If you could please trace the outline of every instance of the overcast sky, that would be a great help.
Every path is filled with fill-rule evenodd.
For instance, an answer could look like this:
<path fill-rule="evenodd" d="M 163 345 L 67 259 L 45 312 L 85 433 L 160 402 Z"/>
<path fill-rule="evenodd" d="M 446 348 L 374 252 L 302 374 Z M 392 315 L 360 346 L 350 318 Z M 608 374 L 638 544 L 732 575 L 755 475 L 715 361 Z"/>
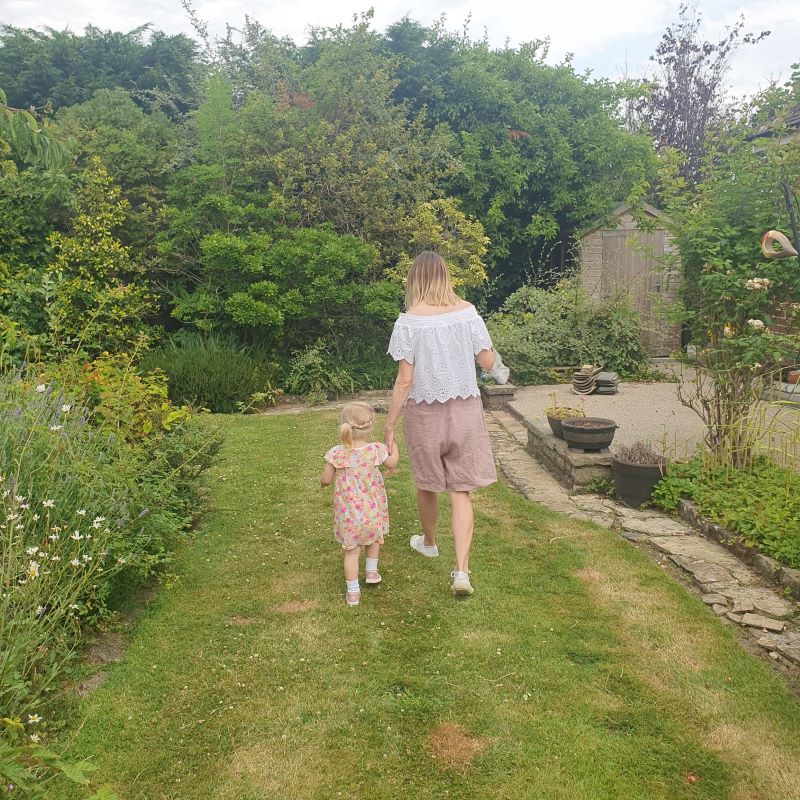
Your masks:
<path fill-rule="evenodd" d="M 617 78 L 626 71 L 633 77 L 643 72 L 665 26 L 677 16 L 678 0 L 535 0 L 528 3 L 510 0 L 374 0 L 374 26 L 381 30 L 406 14 L 426 24 L 444 13 L 451 28 L 460 28 L 471 15 L 470 29 L 477 38 L 486 29 L 492 44 L 501 45 L 508 39 L 514 44 L 538 38 L 551 38 L 551 61 L 558 61 L 566 52 L 572 52 L 578 69 L 592 69 L 595 75 Z M 737 93 L 757 91 L 771 80 L 788 78 L 790 64 L 800 61 L 800 0 L 700 0 L 706 36 L 714 40 L 743 13 L 748 31 L 772 30 L 772 34 L 759 44 L 741 49 L 730 77 L 730 88 Z M 167 32 L 193 32 L 178 0 L 0 0 L 0 22 L 17 26 L 67 28 L 79 32 L 88 22 L 104 29 L 127 30 L 148 22 Z M 304 41 L 309 27 L 348 23 L 353 14 L 369 9 L 369 0 L 228 0 L 224 2 L 194 1 L 199 16 L 208 22 L 211 33 L 224 33 L 226 22 L 236 28 L 248 14 L 276 33 Z"/>

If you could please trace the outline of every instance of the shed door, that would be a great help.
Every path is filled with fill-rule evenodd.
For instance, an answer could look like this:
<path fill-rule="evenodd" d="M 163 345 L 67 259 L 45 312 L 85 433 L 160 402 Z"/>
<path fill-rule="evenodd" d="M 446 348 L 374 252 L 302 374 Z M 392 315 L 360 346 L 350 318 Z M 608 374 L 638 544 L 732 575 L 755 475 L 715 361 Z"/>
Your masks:
<path fill-rule="evenodd" d="M 645 346 L 652 355 L 667 355 L 675 346 L 671 336 L 664 336 L 668 327 L 665 322 L 656 312 L 654 306 L 658 304 L 658 296 L 666 289 L 663 285 L 663 269 L 660 260 L 664 253 L 664 231 L 644 232 L 637 230 L 615 230 L 602 232 L 603 253 L 602 278 L 602 292 L 605 297 L 626 291 L 630 297 L 632 308 L 639 313 Z"/>

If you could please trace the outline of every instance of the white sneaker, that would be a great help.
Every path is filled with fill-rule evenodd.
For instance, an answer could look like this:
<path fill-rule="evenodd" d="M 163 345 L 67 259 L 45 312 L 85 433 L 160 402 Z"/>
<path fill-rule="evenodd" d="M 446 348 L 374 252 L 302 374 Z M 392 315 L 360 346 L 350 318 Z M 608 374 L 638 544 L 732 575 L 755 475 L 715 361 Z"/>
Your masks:
<path fill-rule="evenodd" d="M 453 579 L 453 581 L 451 589 L 454 596 L 459 597 L 463 597 L 471 595 L 474 591 L 467 574 L 463 573 L 456 573 L 455 571 L 450 574 Z"/>
<path fill-rule="evenodd" d="M 439 553 L 437 545 L 430 546 L 425 544 L 423 535 L 416 535 L 411 537 L 410 542 L 410 547 L 421 554 L 427 557 L 438 557 Z"/>

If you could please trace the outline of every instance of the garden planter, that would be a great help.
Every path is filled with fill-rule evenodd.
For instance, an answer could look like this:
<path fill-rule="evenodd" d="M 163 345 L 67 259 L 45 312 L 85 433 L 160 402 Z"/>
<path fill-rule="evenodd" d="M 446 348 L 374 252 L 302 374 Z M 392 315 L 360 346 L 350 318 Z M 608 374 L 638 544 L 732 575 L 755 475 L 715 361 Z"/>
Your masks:
<path fill-rule="evenodd" d="M 614 456 L 612 464 L 616 496 L 630 508 L 638 508 L 650 499 L 653 489 L 666 472 L 666 461 L 654 464 L 639 464 L 622 461 Z"/>
<path fill-rule="evenodd" d="M 607 449 L 613 440 L 617 425 L 613 420 L 603 418 L 583 417 L 575 417 L 562 420 L 562 428 L 565 440 L 571 448 L 592 451 Z"/>
<path fill-rule="evenodd" d="M 790 384 L 797 384 L 800 380 L 800 370 L 790 370 L 786 376 L 786 382 Z"/>
<path fill-rule="evenodd" d="M 547 416 L 547 420 L 551 430 L 554 435 L 560 439 L 564 439 L 564 435 L 562 427 L 562 419 L 555 417 Z"/>

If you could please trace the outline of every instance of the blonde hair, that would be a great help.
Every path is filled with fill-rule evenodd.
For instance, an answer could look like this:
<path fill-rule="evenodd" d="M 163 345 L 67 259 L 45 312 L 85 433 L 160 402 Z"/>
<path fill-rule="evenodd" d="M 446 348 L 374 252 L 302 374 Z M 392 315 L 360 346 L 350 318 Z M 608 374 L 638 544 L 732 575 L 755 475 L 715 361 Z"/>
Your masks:
<path fill-rule="evenodd" d="M 443 259 L 436 253 L 432 251 L 423 251 L 413 261 L 408 273 L 404 306 L 408 309 L 422 302 L 435 306 L 447 306 L 456 304 L 459 300 L 452 287 L 451 281 L 447 267 Z"/>
<path fill-rule="evenodd" d="M 339 433 L 341 442 L 348 448 L 353 448 L 353 433 L 355 429 L 367 437 L 373 428 L 375 414 L 374 409 L 367 403 L 360 401 L 355 401 L 346 404 L 341 412 Z"/>

